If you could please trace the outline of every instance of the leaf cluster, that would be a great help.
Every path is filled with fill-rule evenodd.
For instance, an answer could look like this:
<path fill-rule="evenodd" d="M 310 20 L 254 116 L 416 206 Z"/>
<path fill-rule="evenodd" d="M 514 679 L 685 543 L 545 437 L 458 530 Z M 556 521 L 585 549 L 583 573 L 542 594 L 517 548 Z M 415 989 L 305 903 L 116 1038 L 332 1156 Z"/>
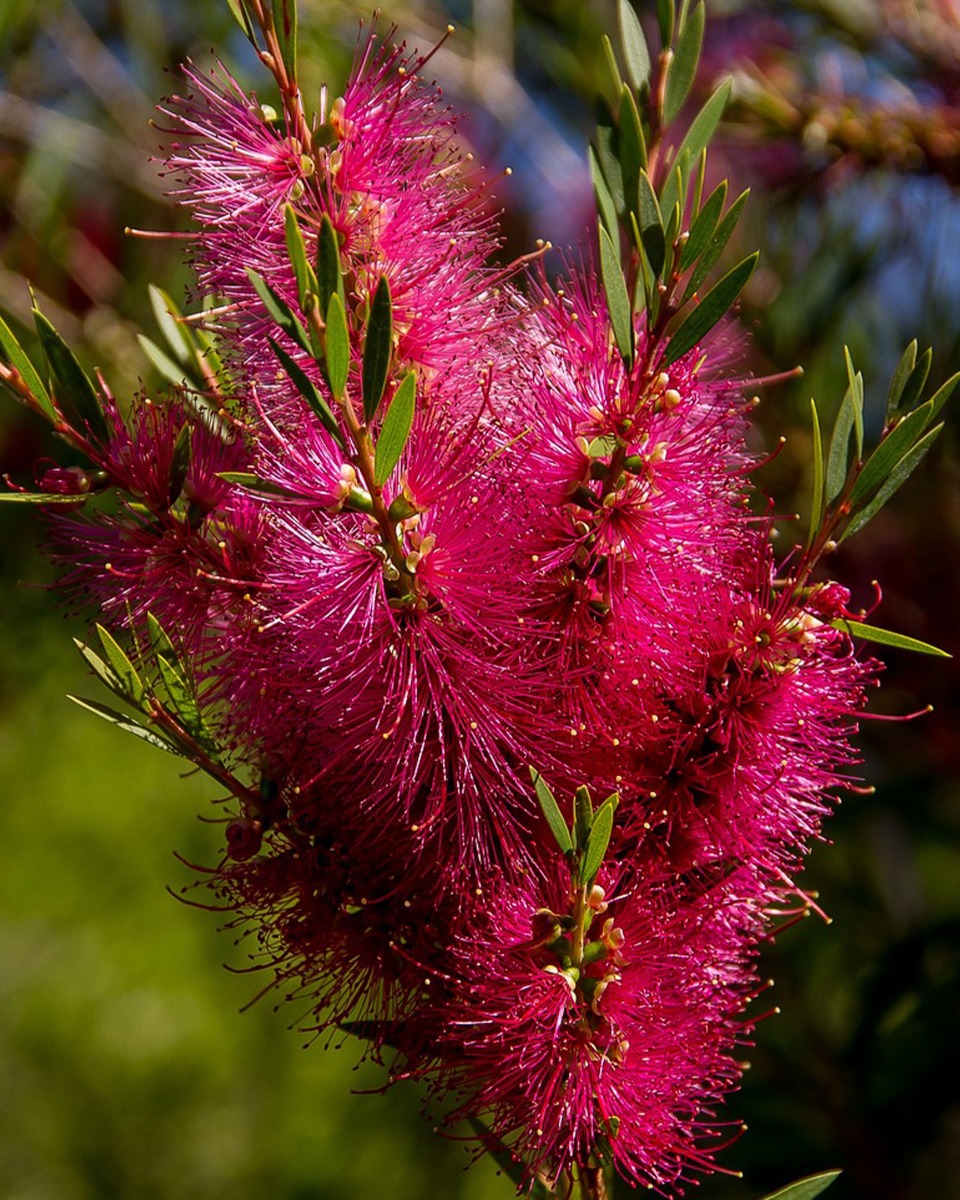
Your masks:
<path fill-rule="evenodd" d="M 594 810 L 589 790 L 586 786 L 577 787 L 573 800 L 573 819 L 569 825 L 563 815 L 554 794 L 540 773 L 531 766 L 530 773 L 541 811 L 555 842 L 571 866 L 577 885 L 588 889 L 592 887 L 609 848 L 613 827 L 614 814 L 619 803 L 619 793 L 612 793 Z"/>

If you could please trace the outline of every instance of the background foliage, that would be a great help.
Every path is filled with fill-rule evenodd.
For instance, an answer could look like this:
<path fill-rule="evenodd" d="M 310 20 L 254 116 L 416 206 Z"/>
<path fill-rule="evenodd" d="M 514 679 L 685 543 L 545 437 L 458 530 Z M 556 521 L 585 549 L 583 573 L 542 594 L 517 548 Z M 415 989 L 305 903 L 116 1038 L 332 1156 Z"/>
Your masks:
<path fill-rule="evenodd" d="M 89 687 L 66 634 L 83 632 L 83 616 L 58 610 L 44 591 L 14 581 L 49 582 L 53 572 L 34 548 L 39 526 L 12 506 L 0 511 L 0 838 L 6 850 L 0 886 L 0 1191 L 17 1200 L 187 1200 L 227 1193 L 236 1200 L 448 1196 L 477 1200 L 510 1194 L 488 1163 L 464 1174 L 464 1148 L 432 1137 L 412 1088 L 374 1097 L 350 1093 L 380 1085 L 375 1067 L 355 1072 L 356 1048 L 305 1052 L 267 1000 L 236 1016 L 260 986 L 256 977 L 220 970 L 223 958 L 243 967 L 211 915 L 169 898 L 194 877 L 170 852 L 199 865 L 216 859 L 220 830 L 191 816 L 211 813 L 207 783 L 177 778 L 177 764 L 73 709 L 62 695 Z M 721 158 L 737 186 L 754 185 L 741 252 L 761 246 L 764 257 L 743 302 L 748 354 L 759 374 L 807 364 L 805 380 L 765 391 L 760 415 L 767 446 L 786 432 L 786 448 L 764 472 L 780 512 L 805 511 L 809 441 L 803 418 L 811 392 L 829 409 L 843 393 L 842 344 L 849 344 L 866 377 L 868 421 L 882 423 L 883 382 L 910 337 L 935 346 L 934 382 L 960 368 L 960 136 L 960 12 L 949 0 L 859 0 L 856 4 L 719 2 L 712 4 L 704 79 L 735 69 L 739 83 Z M 916 1200 L 960 1194 L 960 941 L 957 677 L 953 667 L 892 653 L 880 711 L 904 714 L 932 701 L 937 711 L 916 723 L 866 723 L 864 773 L 878 793 L 846 798 L 806 876 L 835 920 L 787 930 L 766 957 L 782 1016 L 761 1023 L 746 1085 L 732 1106 L 752 1127 L 726 1159 L 748 1182 L 712 1178 L 701 1189 L 705 1200 L 755 1196 L 805 1172 L 843 1166 L 835 1200 Z M 29 312 L 28 279 L 68 341 L 85 346 L 122 393 L 147 372 L 134 337 L 139 322 L 151 333 L 146 287 L 153 280 L 180 296 L 190 280 L 165 243 L 124 238 L 123 227 L 178 228 L 156 163 L 160 134 L 148 125 L 154 99 L 178 86 L 164 68 L 216 46 L 246 84 L 266 86 L 223 5 L 153 0 L 6 0 L 0 6 L 0 303 L 16 327 Z M 434 61 L 454 105 L 471 113 L 464 129 L 486 161 L 515 168 L 501 186 L 511 251 L 542 235 L 561 245 L 582 236 L 591 208 L 583 155 L 600 68 L 599 32 L 614 29 L 613 4 L 575 0 L 400 0 L 387 15 L 424 45 L 450 20 L 465 27 Z M 865 605 L 880 578 L 885 600 L 871 620 L 958 652 L 960 509 L 955 433 L 949 430 L 919 478 L 853 542 L 835 570 Z M 302 0 L 307 90 L 345 78 L 363 5 Z M 0 462 L 23 482 L 49 450 L 42 428 L 7 401 L 0 424 Z"/>

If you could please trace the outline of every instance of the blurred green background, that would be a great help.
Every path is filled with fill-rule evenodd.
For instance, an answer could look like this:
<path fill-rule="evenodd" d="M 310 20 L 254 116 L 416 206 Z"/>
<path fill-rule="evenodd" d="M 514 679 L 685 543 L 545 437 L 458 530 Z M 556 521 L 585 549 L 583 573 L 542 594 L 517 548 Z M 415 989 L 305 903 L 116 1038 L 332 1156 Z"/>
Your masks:
<path fill-rule="evenodd" d="M 8 505 L 0 510 L 0 1151 L 0 1196 L 14 1200 L 261 1200 L 407 1200 L 431 1195 L 490 1200 L 512 1193 L 488 1163 L 470 1169 L 463 1145 L 432 1136 L 413 1087 L 368 1096 L 381 1080 L 352 1047 L 307 1050 L 267 1000 L 237 1014 L 259 987 L 258 978 L 222 970 L 244 964 L 216 917 L 170 897 L 195 877 L 174 855 L 205 865 L 218 857 L 218 828 L 202 822 L 214 793 L 202 778 L 179 779 L 178 763 L 75 710 L 64 693 L 96 694 L 69 642 L 86 624 L 46 590 L 53 570 L 36 549 L 42 524 Z M 803 416 L 811 392 L 829 409 L 842 393 L 842 344 L 849 343 L 867 378 L 868 422 L 879 430 L 886 377 L 909 338 L 935 344 L 934 383 L 960 367 L 960 159 L 950 133 L 960 128 L 960 8 L 940 0 L 769 4 L 717 0 L 710 11 L 702 93 L 718 73 L 736 69 L 739 95 L 720 153 L 735 186 L 755 189 L 742 237 L 765 256 L 743 305 L 748 354 L 758 373 L 807 364 L 805 380 L 765 392 L 758 443 L 788 434 L 786 449 L 763 474 L 781 513 L 804 512 L 809 444 Z M 960 1194 L 960 705 L 954 664 L 892 654 L 877 712 L 906 713 L 933 701 L 935 714 L 913 723 L 865 723 L 862 745 L 875 796 L 846 798 L 804 877 L 835 922 L 804 921 L 766 951 L 782 1015 L 760 1024 L 743 1090 L 728 1105 L 751 1129 L 722 1160 L 746 1181 L 714 1176 L 699 1189 L 705 1200 L 749 1200 L 808 1171 L 844 1167 L 835 1200 L 939 1200 Z M 122 227 L 175 228 L 181 223 L 150 160 L 161 138 L 148 124 L 156 98 L 177 88 L 167 69 L 214 46 L 247 85 L 267 89 L 223 4 L 157 0 L 0 0 L 0 304 L 17 330 L 29 311 L 28 279 L 57 324 L 124 392 L 145 373 L 134 332 L 150 322 L 145 286 L 155 280 L 180 297 L 190 281 L 165 244 L 123 238 Z M 600 64 L 599 33 L 615 29 L 614 4 L 579 0 L 398 0 L 385 15 L 424 46 L 451 20 L 462 29 L 434 62 L 448 96 L 469 114 L 464 131 L 488 163 L 515 169 L 502 188 L 510 251 L 541 235 L 561 244 L 584 236 L 590 201 L 583 159 Z M 862 604 L 879 578 L 886 596 L 873 621 L 960 652 L 960 503 L 955 432 L 948 430 L 928 464 L 835 566 Z M 306 94 L 345 78 L 363 5 L 302 0 Z M 43 428 L 3 397 L 0 464 L 23 484 L 52 449 Z M 878 133 L 904 129 L 900 144 Z"/>

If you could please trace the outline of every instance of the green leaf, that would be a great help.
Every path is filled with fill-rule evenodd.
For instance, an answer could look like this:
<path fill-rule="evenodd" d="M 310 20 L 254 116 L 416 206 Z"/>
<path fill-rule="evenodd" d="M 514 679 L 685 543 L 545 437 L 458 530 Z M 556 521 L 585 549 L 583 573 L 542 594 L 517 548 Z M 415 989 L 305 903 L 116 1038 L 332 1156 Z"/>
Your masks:
<path fill-rule="evenodd" d="M 192 430 L 189 423 L 185 422 L 178 434 L 171 460 L 168 484 L 168 503 L 171 507 L 179 498 L 186 482 L 192 459 Z"/>
<path fill-rule="evenodd" d="M 938 390 L 934 395 L 929 402 L 931 408 L 929 420 L 933 420 L 939 413 L 945 404 L 950 398 L 957 385 L 960 380 L 960 371 L 948 379 Z"/>
<path fill-rule="evenodd" d="M 582 853 L 586 850 L 589 840 L 594 814 L 589 789 L 584 784 L 576 789 L 574 797 L 574 823 L 577 849 Z"/>
<path fill-rule="evenodd" d="M 562 815 L 553 793 L 540 774 L 535 768 L 529 767 L 530 775 L 535 788 L 539 804 L 544 817 L 558 847 L 565 855 L 573 850 L 573 843 L 570 831 Z"/>
<path fill-rule="evenodd" d="M 612 112 L 603 100 L 597 102 L 597 123 L 594 140 L 594 148 L 599 165 L 618 214 L 625 212 L 625 202 L 623 173 L 620 165 L 618 135 Z"/>
<path fill-rule="evenodd" d="M 308 296 L 318 297 L 319 286 L 316 274 L 308 260 L 304 239 L 293 207 L 287 203 L 284 209 L 284 224 L 286 248 L 295 276 L 301 310 L 308 311 Z"/>
<path fill-rule="evenodd" d="M 806 1177 L 791 1184 L 764 1198 L 764 1200 L 813 1200 L 818 1196 L 838 1178 L 841 1172 L 837 1170 Z"/>
<path fill-rule="evenodd" d="M 626 0 L 619 0 L 619 25 L 627 75 L 636 92 L 640 92 L 648 85 L 651 71 L 651 60 L 645 37 L 639 20 L 631 4 Z"/>
<path fill-rule="evenodd" d="M 691 89 L 699 62 L 702 46 L 705 22 L 705 8 L 702 0 L 700 0 L 682 27 L 667 79 L 664 102 L 664 125 L 671 124 L 681 109 Z"/>
<path fill-rule="evenodd" d="M 172 660 L 164 656 L 157 656 L 157 665 L 169 699 L 171 710 L 185 731 L 213 758 L 218 758 L 218 750 L 210 732 L 203 718 L 195 693 Z"/>
<path fill-rule="evenodd" d="M 12 491 L 8 492 L 0 491 L 0 503 L 59 504 L 68 504 L 77 505 L 85 503 L 89 497 L 87 493 L 73 494 L 47 493 L 33 493 Z"/>
<path fill-rule="evenodd" d="M 0 317 L 0 345 L 9 364 L 16 370 L 45 415 L 53 424 L 59 424 L 60 418 L 52 402 L 46 387 L 35 368 L 6 323 Z"/>
<path fill-rule="evenodd" d="M 255 44 L 255 40 L 253 31 L 243 0 L 227 0 L 227 4 L 236 21 L 244 33 L 251 42 Z"/>
<path fill-rule="evenodd" d="M 416 399 L 416 373 L 409 370 L 399 385 L 389 406 L 376 442 L 374 469 L 374 478 L 377 485 L 382 487 L 392 473 L 402 453 L 412 428 Z"/>
<path fill-rule="evenodd" d="M 311 349 L 306 331 L 301 323 L 285 300 L 268 284 L 264 278 L 251 268 L 247 268 L 246 273 L 257 294 L 274 323 L 297 343 L 305 352 L 310 353 Z"/>
<path fill-rule="evenodd" d="M 863 385 L 862 376 L 858 372 L 852 379 L 837 411 L 827 458 L 825 499 L 828 504 L 842 492 L 848 474 L 850 442 L 851 435 L 856 429 L 856 458 L 859 462 L 862 451 L 862 419 Z"/>
<path fill-rule="evenodd" d="M 91 712 L 112 724 L 150 744 L 180 758 L 186 757 L 174 744 L 145 727 L 130 717 L 98 702 L 68 694 L 67 698 L 79 706 Z"/>
<path fill-rule="evenodd" d="M 149 298 L 155 321 L 177 362 L 185 367 L 195 364 L 195 350 L 192 340 L 180 318 L 182 314 L 169 295 L 162 289 L 152 283 L 148 288 Z"/>
<path fill-rule="evenodd" d="M 109 432 L 96 389 L 72 352 L 45 316 L 34 308 L 33 313 L 38 334 L 54 381 L 58 399 L 69 404 L 79 418 L 96 438 L 103 442 L 109 441 Z"/>
<path fill-rule="evenodd" d="M 953 657 L 949 653 L 932 645 L 910 637 L 887 630 L 844 618 L 837 618 L 831 622 L 834 628 L 841 629 L 847 632 L 853 637 L 919 653 L 948 658 Z"/>
<path fill-rule="evenodd" d="M 325 213 L 322 217 L 317 246 L 317 273 L 321 314 L 326 314 L 331 297 L 336 293 L 339 297 L 345 309 L 345 297 L 340 257 L 338 236 L 329 215 Z"/>
<path fill-rule="evenodd" d="M 688 270 L 706 248 L 714 234 L 724 205 L 727 191 L 727 183 L 724 179 L 711 194 L 694 220 L 687 240 L 681 253 L 680 266 L 681 271 Z"/>
<path fill-rule="evenodd" d="M 665 264 L 672 251 L 674 239 L 679 231 L 680 217 L 680 209 L 686 208 L 686 184 L 690 169 L 689 155 L 685 151 L 683 158 L 675 162 L 669 172 L 661 192 L 659 203 L 664 220 L 664 234 L 667 254 Z M 674 212 L 676 212 L 676 224 L 671 234 L 671 225 Z M 669 275 L 669 269 L 663 269 L 664 278 Z"/>
<path fill-rule="evenodd" d="M 137 333 L 137 339 L 143 352 L 163 379 L 177 387 L 190 386 L 194 385 L 186 369 L 176 362 L 160 347 L 143 333 Z"/>
<path fill-rule="evenodd" d="M 689 155 L 690 163 L 696 162 L 713 137 L 729 101 L 733 80 L 727 77 L 717 88 L 703 106 L 695 118 L 677 151 L 675 161 L 679 162 L 685 152 Z"/>
<path fill-rule="evenodd" d="M 286 488 L 263 478 L 251 472 L 239 471 L 218 472 L 218 477 L 255 495 L 267 498 L 282 498 L 294 500 L 307 501 L 317 504 L 316 498 Z"/>
<path fill-rule="evenodd" d="M 855 516 L 837 541 L 842 542 L 860 530 L 877 513 L 920 463 L 943 428 L 942 423 L 932 429 L 905 454 L 892 470 L 884 484 L 872 499 Z"/>
<path fill-rule="evenodd" d="M 646 171 L 641 171 L 639 178 L 639 208 L 638 212 L 642 246 L 654 276 L 659 276 L 665 260 L 665 240 L 661 210 L 653 185 Z"/>
<path fill-rule="evenodd" d="M 714 285 L 678 327 L 670 339 L 663 361 L 663 366 L 668 366 L 696 345 L 728 311 L 752 273 L 759 258 L 759 253 L 755 252 L 736 265 Z"/>
<path fill-rule="evenodd" d="M 905 384 L 897 406 L 896 412 L 910 412 L 918 401 L 928 378 L 932 362 L 932 350 L 928 348 L 920 358 L 908 377 Z"/>
<path fill-rule="evenodd" d="M 273 0 L 273 17 L 274 25 L 280 47 L 282 60 L 289 80 L 293 81 L 297 79 L 297 0 Z"/>
<path fill-rule="evenodd" d="M 332 410 L 314 383 L 300 366 L 273 338 L 269 338 L 270 345 L 281 364 L 327 432 L 331 435 L 342 449 L 345 445 L 344 439 Z"/>
<path fill-rule="evenodd" d="M 141 708 L 146 697 L 146 691 L 142 680 L 130 659 L 109 632 L 98 623 L 96 628 L 101 645 L 111 668 L 120 684 L 124 698 L 136 707 Z"/>
<path fill-rule="evenodd" d="M 611 105 L 615 104 L 620 96 L 624 85 L 610 38 L 605 33 L 601 38 L 601 42 L 605 71 L 601 80 L 600 91 Z"/>
<path fill-rule="evenodd" d="M 345 389 L 351 360 L 349 332 L 343 302 L 338 294 L 334 293 L 330 299 L 326 314 L 325 341 L 326 368 L 327 378 L 335 400 L 339 402 Z"/>
<path fill-rule="evenodd" d="M 699 288 L 722 254 L 733 233 L 749 195 L 749 188 L 737 197 L 719 223 L 690 278 L 684 293 L 681 303 L 685 304 Z"/>
<path fill-rule="evenodd" d="M 634 333 L 631 308 L 626 286 L 616 250 L 609 234 L 602 226 L 599 231 L 601 271 L 612 328 L 617 346 L 628 369 L 632 366 L 634 349 Z"/>
<path fill-rule="evenodd" d="M 392 348 L 393 331 L 391 294 L 388 278 L 384 274 L 379 281 L 372 301 L 363 350 L 362 371 L 362 393 L 364 418 L 368 425 L 373 421 L 382 399 L 388 373 Z"/>
<path fill-rule="evenodd" d="M 657 0 L 657 14 L 662 48 L 667 48 L 672 44 L 675 22 L 675 0 Z"/>
<path fill-rule="evenodd" d="M 807 546 L 811 546 L 821 526 L 825 507 L 825 484 L 822 437 L 818 411 L 815 401 L 812 397 L 810 401 L 811 410 L 813 448 L 812 456 L 814 477 L 811 501 L 811 518 Z"/>
<path fill-rule="evenodd" d="M 591 176 L 594 186 L 599 217 L 603 225 L 613 237 L 619 237 L 619 224 L 616 206 L 605 179 L 594 149 L 591 145 L 588 149 L 588 159 Z"/>
<path fill-rule="evenodd" d="M 864 434 L 863 419 L 864 387 L 862 374 L 856 371 L 848 347 L 844 346 L 845 365 L 847 370 L 848 386 L 853 395 L 853 412 L 855 439 L 856 457 L 858 461 L 862 458 Z"/>
<path fill-rule="evenodd" d="M 120 679 L 112 667 L 99 656 L 88 646 L 78 639 L 74 638 L 74 643 L 82 657 L 93 672 L 107 688 L 121 699 L 128 700 L 129 696 Z"/>
<path fill-rule="evenodd" d="M 918 344 L 915 338 L 905 349 L 892 376 L 889 388 L 886 407 L 886 420 L 889 421 L 898 410 L 900 399 L 907 381 L 916 365 Z"/>
<path fill-rule="evenodd" d="M 646 150 L 640 117 L 634 97 L 625 85 L 621 99 L 619 136 L 619 152 L 624 188 L 624 198 L 626 210 L 636 212 L 638 207 L 638 187 L 639 173 L 646 164 Z"/>
<path fill-rule="evenodd" d="M 171 640 L 153 613 L 147 612 L 147 619 L 148 633 L 154 654 L 159 657 L 164 657 L 176 662 L 177 655 Z"/>
<path fill-rule="evenodd" d="M 584 886 L 591 887 L 606 855 L 613 829 L 614 805 L 604 804 L 594 815 L 586 848 L 580 870 L 581 880 Z"/>
<path fill-rule="evenodd" d="M 864 465 L 853 486 L 850 497 L 851 506 L 856 506 L 858 502 L 867 498 L 888 479 L 890 473 L 928 426 L 933 404 L 929 401 L 900 420 L 882 439 Z"/>

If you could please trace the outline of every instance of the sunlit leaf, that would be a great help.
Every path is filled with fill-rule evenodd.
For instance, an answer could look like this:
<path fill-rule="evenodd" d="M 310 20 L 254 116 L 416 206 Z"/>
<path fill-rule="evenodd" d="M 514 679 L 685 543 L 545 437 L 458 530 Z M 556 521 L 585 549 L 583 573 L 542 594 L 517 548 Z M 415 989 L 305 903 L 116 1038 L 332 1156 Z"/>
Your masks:
<path fill-rule="evenodd" d="M 318 236 L 317 253 L 317 275 L 319 292 L 320 310 L 322 314 L 326 314 L 330 299 L 335 294 L 339 295 L 341 303 L 345 308 L 345 299 L 338 236 L 329 215 L 325 213 L 322 218 Z"/>
<path fill-rule="evenodd" d="M 582 785 L 575 790 L 574 799 L 574 826 L 577 849 L 582 853 L 586 850 L 593 822 L 593 808 L 588 786 Z"/>
<path fill-rule="evenodd" d="M 612 44 L 609 37 L 604 33 L 601 39 L 605 72 L 602 78 L 600 90 L 611 105 L 616 104 L 624 85 Z"/>
<path fill-rule="evenodd" d="M 639 205 L 638 214 L 642 246 L 654 275 L 658 277 L 663 266 L 665 255 L 665 241 L 661 211 L 655 190 L 645 170 L 639 174 Z"/>
<path fill-rule="evenodd" d="M 236 21 L 249 40 L 255 44 L 254 33 L 251 23 L 246 11 L 246 7 L 242 0 L 227 0 L 227 4 Z"/>
<path fill-rule="evenodd" d="M 180 725 L 210 757 L 217 759 L 218 751 L 215 742 L 205 722 L 193 688 L 170 659 L 159 655 L 156 661 L 169 700 L 170 708 Z"/>
<path fill-rule="evenodd" d="M 645 37 L 639 20 L 629 0 L 619 0 L 618 10 L 620 32 L 627 74 L 631 84 L 638 93 L 648 85 L 651 69 L 651 60 Z"/>
<path fill-rule="evenodd" d="M 664 102 L 664 124 L 671 124 L 683 106 L 692 86 L 699 62 L 702 46 L 705 22 L 705 7 L 701 0 L 689 16 L 680 32 L 673 61 L 668 74 Z"/>
<path fill-rule="evenodd" d="M 695 118 L 677 151 L 676 159 L 678 162 L 684 152 L 688 153 L 691 163 L 695 162 L 712 139 L 729 101 L 733 80 L 727 77 L 717 88 L 703 106 Z"/>
<path fill-rule="evenodd" d="M 763 1200 L 814 1200 L 839 1177 L 841 1171 L 828 1171 L 799 1180 L 776 1192 L 767 1196 Z"/>
<path fill-rule="evenodd" d="M 68 694 L 67 698 L 79 706 L 91 712 L 112 724 L 150 744 L 180 758 L 185 758 L 184 754 L 172 743 L 130 717 L 98 702 Z"/>
<path fill-rule="evenodd" d="M 849 468 L 851 435 L 857 426 L 858 402 L 862 407 L 862 375 L 854 378 L 859 381 L 859 388 L 854 384 L 848 387 L 837 411 L 827 457 L 826 480 L 826 499 L 828 503 L 837 497 L 842 490 L 846 481 Z M 859 423 L 860 435 L 857 445 L 862 445 L 862 415 Z M 859 449 L 857 455 L 858 461 L 860 454 Z"/>
<path fill-rule="evenodd" d="M 124 697 L 137 707 L 142 707 L 146 694 L 144 684 L 131 660 L 109 632 L 102 625 L 96 624 L 96 630 L 105 655 L 123 690 Z"/>
<path fill-rule="evenodd" d="M 541 810 L 555 841 L 562 852 L 566 854 L 574 849 L 570 831 L 562 815 L 553 793 L 540 774 L 536 769 L 531 767 L 530 772 Z"/>
<path fill-rule="evenodd" d="M 301 323 L 285 300 L 268 284 L 264 278 L 251 268 L 247 268 L 246 273 L 257 294 L 274 323 L 297 343 L 305 352 L 310 353 L 311 349 L 306 331 Z"/>
<path fill-rule="evenodd" d="M 177 387 L 194 385 L 186 368 L 174 360 L 159 346 L 144 334 L 137 334 L 138 343 L 146 356 L 162 378 Z"/>
<path fill-rule="evenodd" d="M 55 409 L 45 385 L 35 368 L 6 323 L 0 317 L 0 340 L 6 360 L 17 372 L 48 419 L 54 423 L 59 423 L 60 419 Z"/>
<path fill-rule="evenodd" d="M 905 385 L 915 366 L 917 359 L 918 344 L 915 338 L 905 349 L 892 376 L 888 393 L 886 409 L 886 420 L 889 421 L 898 409 Z"/>
<path fill-rule="evenodd" d="M 736 265 L 714 285 L 679 326 L 670 339 L 663 363 L 669 365 L 695 346 L 729 310 L 752 273 L 759 258 L 759 253 L 755 252 Z"/>
<path fill-rule="evenodd" d="M 594 815 L 586 848 L 580 870 L 581 879 L 584 886 L 591 887 L 606 855 L 613 829 L 614 806 L 605 804 Z"/>
<path fill-rule="evenodd" d="M 687 240 L 681 253 L 680 270 L 688 270 L 706 248 L 714 234 L 724 205 L 727 191 L 727 183 L 724 179 L 717 187 L 703 205 L 693 223 Z"/>
<path fill-rule="evenodd" d="M 304 240 L 294 208 L 288 204 L 284 209 L 285 242 L 289 259 L 293 268 L 297 284 L 300 307 L 306 312 L 306 298 L 311 295 L 317 297 L 319 293 L 319 284 L 315 273 L 308 259 Z"/>
<path fill-rule="evenodd" d="M 325 340 L 325 352 L 327 377 L 334 399 L 339 402 L 344 392 L 350 365 L 350 340 L 345 311 L 339 295 L 335 292 L 330 299 L 326 315 Z"/>
<path fill-rule="evenodd" d="M 633 96 L 628 88 L 624 87 L 620 106 L 619 151 L 623 180 L 625 204 L 627 211 L 637 211 L 639 173 L 646 164 L 646 150 L 640 118 Z"/>
<path fill-rule="evenodd" d="M 960 371 L 949 378 L 938 390 L 934 395 L 929 402 L 931 408 L 928 422 L 934 420 L 945 404 L 951 397 L 960 379 Z"/>
<path fill-rule="evenodd" d="M 667 48 L 672 43 L 675 21 L 675 0 L 657 0 L 657 12 L 659 29 L 662 47 Z"/>
<path fill-rule="evenodd" d="M 919 400 L 928 377 L 932 363 L 932 349 L 928 348 L 920 357 L 907 379 L 905 383 L 896 408 L 897 412 L 910 412 Z"/>
<path fill-rule="evenodd" d="M 952 657 L 949 653 L 937 647 L 914 638 L 870 625 L 844 618 L 838 618 L 830 622 L 834 627 L 846 631 L 853 637 L 919 653 L 948 658 Z"/>
<path fill-rule="evenodd" d="M 186 367 L 194 364 L 195 348 L 187 329 L 180 318 L 182 314 L 169 295 L 158 286 L 151 284 L 147 288 L 155 321 L 177 362 Z"/>
<path fill-rule="evenodd" d="M 739 195 L 719 222 L 714 233 L 700 257 L 685 290 L 681 303 L 686 303 L 699 288 L 721 256 L 734 231 L 749 195 L 749 188 Z"/>
<path fill-rule="evenodd" d="M 594 186 L 599 217 L 603 225 L 613 237 L 619 237 L 619 224 L 616 206 L 605 179 L 594 149 L 591 145 L 588 149 L 588 159 L 591 176 Z"/>
<path fill-rule="evenodd" d="M 168 481 L 168 505 L 174 505 L 180 496 L 187 479 L 192 459 L 192 430 L 189 423 L 185 422 L 179 431 L 175 444 L 170 466 Z"/>
<path fill-rule="evenodd" d="M 50 504 L 59 505 L 74 505 L 83 504 L 89 497 L 88 493 L 72 494 L 48 493 L 37 493 L 10 491 L 0 491 L 0 503 Z"/>
<path fill-rule="evenodd" d="M 396 391 L 386 413 L 376 443 L 374 469 L 374 478 L 377 486 L 383 486 L 392 473 L 408 440 L 414 419 L 416 399 L 416 373 L 410 370 L 404 377 Z"/>
<path fill-rule="evenodd" d="M 632 365 L 634 348 L 634 334 L 631 308 L 625 281 L 614 245 L 606 229 L 601 228 L 599 232 L 601 271 L 614 338 L 622 357 L 628 368 Z"/>
<path fill-rule="evenodd" d="M 297 0 L 273 0 L 273 21 L 288 79 L 297 80 Z"/>
<path fill-rule="evenodd" d="M 594 137 L 594 150 L 601 170 L 618 215 L 625 211 L 625 202 L 623 174 L 620 162 L 618 144 L 618 133 L 612 112 L 603 100 L 599 100 L 597 104 L 596 127 Z"/>
<path fill-rule="evenodd" d="M 927 427 L 933 404 L 929 401 L 902 419 L 885 435 L 864 465 L 851 491 L 850 501 L 852 505 L 870 496 L 887 478 L 896 465 Z"/>
<path fill-rule="evenodd" d="M 844 352 L 848 381 L 848 389 L 852 394 L 853 416 L 853 423 L 855 438 L 855 453 L 858 461 L 862 458 L 863 452 L 864 431 L 863 420 L 864 390 L 863 375 L 856 370 L 848 347 L 844 346 Z"/>
<path fill-rule="evenodd" d="M 811 397 L 812 445 L 813 475 L 813 485 L 811 501 L 811 514 L 808 541 L 808 546 L 812 544 L 820 528 L 825 508 L 825 483 L 822 436 L 819 416 L 815 400 Z"/>
<path fill-rule="evenodd" d="M 218 477 L 255 495 L 267 498 L 280 498 L 317 503 L 316 498 L 305 495 L 263 478 L 254 473 L 242 471 L 227 471 L 218 473 Z"/>

